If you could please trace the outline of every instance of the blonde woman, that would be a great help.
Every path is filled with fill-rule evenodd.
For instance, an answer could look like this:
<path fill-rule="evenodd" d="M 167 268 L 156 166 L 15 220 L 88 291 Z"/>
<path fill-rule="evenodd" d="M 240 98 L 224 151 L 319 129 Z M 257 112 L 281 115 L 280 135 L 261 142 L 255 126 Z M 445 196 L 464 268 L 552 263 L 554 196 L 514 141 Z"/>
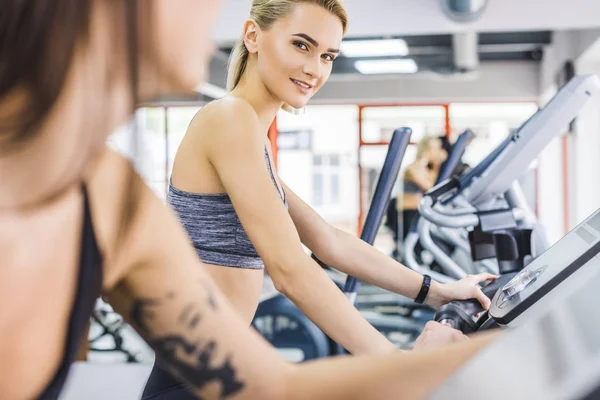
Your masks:
<path fill-rule="evenodd" d="M 207 270 L 246 324 L 250 325 L 259 302 L 265 266 L 278 290 L 287 296 L 326 333 L 354 355 L 397 353 L 396 347 L 366 321 L 316 263 L 302 250 L 303 243 L 324 262 L 362 280 L 431 305 L 439 306 L 453 299 L 477 298 L 486 308 L 490 302 L 479 289 L 478 283 L 494 277 L 486 274 L 471 276 L 453 284 L 441 285 L 408 269 L 356 238 L 329 225 L 279 179 L 272 165 L 267 131 L 280 108 L 291 111 L 301 109 L 329 78 L 347 23 L 347 15 L 339 0 L 253 0 L 249 18 L 244 24 L 242 37 L 233 50 L 228 71 L 228 95 L 207 105 L 195 116 L 177 152 L 168 199 L 184 226 Z M 186 398 L 182 386 L 160 367 L 159 361 L 149 378 L 144 399 Z M 431 323 L 424 337 L 417 341 L 417 347 L 465 339 L 462 334 L 447 327 Z"/>
<path fill-rule="evenodd" d="M 433 187 L 438 176 L 441 166 L 446 159 L 448 155 L 442 144 L 440 137 L 436 136 L 425 136 L 417 143 L 417 152 L 415 161 L 407 167 L 404 175 L 402 199 L 401 200 L 402 214 L 403 234 L 402 238 L 405 238 L 412 222 L 418 217 L 418 205 L 425 192 Z"/>

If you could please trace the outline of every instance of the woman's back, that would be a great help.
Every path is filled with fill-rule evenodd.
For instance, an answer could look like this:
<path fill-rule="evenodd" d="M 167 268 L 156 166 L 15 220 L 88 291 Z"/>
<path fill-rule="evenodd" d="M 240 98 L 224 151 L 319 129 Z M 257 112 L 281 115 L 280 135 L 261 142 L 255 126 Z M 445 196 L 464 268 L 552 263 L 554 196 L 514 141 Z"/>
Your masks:
<path fill-rule="evenodd" d="M 4 305 L 0 314 L 0 352 L 3 361 L 0 365 L 0 392 L 11 398 L 32 398 L 50 382 L 60 365 L 66 342 L 69 318 L 76 292 L 78 280 L 80 239 L 82 228 L 83 207 L 82 194 L 75 189 L 42 210 L 26 215 L 14 217 L 4 216 L 0 225 L 2 264 L 3 271 L 0 283 L 0 304 Z"/>
<path fill-rule="evenodd" d="M 177 151 L 173 166 L 172 181 L 175 187 L 188 192 L 206 194 L 213 194 L 226 193 L 227 191 L 215 167 L 210 161 L 208 152 L 215 149 L 215 136 L 223 134 L 223 130 L 230 128 L 228 121 L 232 119 L 237 119 L 237 125 L 248 126 L 246 130 L 235 132 L 235 135 L 257 135 L 252 128 L 253 124 L 252 117 L 256 118 L 256 114 L 252 115 L 254 111 L 246 101 L 232 96 L 227 96 L 210 103 L 203 107 L 194 117 Z M 270 123 L 259 127 L 264 132 L 263 145 L 270 150 L 270 143 L 266 134 Z"/>
<path fill-rule="evenodd" d="M 3 271 L 0 286 L 0 304 L 6 305 L 0 314 L 0 352 L 3 361 L 0 365 L 0 391 L 7 399 L 36 398 L 43 394 L 58 394 L 68 371 L 69 364 L 74 360 L 81 340 L 88 340 L 83 336 L 96 300 L 100 296 L 102 287 L 110 287 L 121 275 L 116 264 L 102 262 L 105 252 L 110 260 L 114 250 L 115 234 L 118 230 L 119 200 L 126 189 L 126 170 L 129 164 L 113 152 L 106 151 L 99 162 L 93 166 L 94 170 L 81 185 L 75 185 L 48 203 L 32 211 L 13 212 L 5 211 L 0 217 L 0 237 Z"/>
<path fill-rule="evenodd" d="M 224 193 L 225 189 L 222 184 L 215 169 L 208 160 L 205 151 L 205 146 L 210 139 L 209 135 L 215 135 L 219 134 L 215 125 L 218 120 L 221 107 L 218 107 L 219 99 L 204 106 L 193 118 L 180 145 L 177 150 L 175 158 L 173 162 L 173 168 L 171 180 L 173 185 L 179 189 L 187 192 L 196 193 L 211 194 Z"/>
<path fill-rule="evenodd" d="M 198 112 L 192 121 L 179 147 L 175 158 L 168 196 L 168 203 L 184 227 L 206 270 L 246 324 L 250 325 L 259 303 L 264 276 L 264 263 L 254 247 L 242 225 L 226 186 L 221 179 L 217 168 L 210 159 L 224 150 L 216 135 L 231 136 L 241 141 L 245 135 L 258 135 L 252 128 L 233 131 L 228 122 L 235 118 L 237 126 L 253 127 L 252 117 L 254 112 L 244 100 L 228 96 L 210 103 Z M 158 393 L 165 393 L 165 398 L 193 398 L 180 387 L 181 383 L 157 363 L 151 373 L 142 398 L 153 398 Z M 265 132 L 263 153 L 264 161 L 260 166 L 268 170 L 275 190 L 278 185 L 270 159 Z M 253 167 L 245 165 L 241 160 L 232 157 L 227 162 L 235 174 Z M 257 147 L 246 151 L 262 151 Z M 235 141 L 230 147 L 235 147 L 239 142 Z M 286 201 L 284 193 L 281 198 Z"/>

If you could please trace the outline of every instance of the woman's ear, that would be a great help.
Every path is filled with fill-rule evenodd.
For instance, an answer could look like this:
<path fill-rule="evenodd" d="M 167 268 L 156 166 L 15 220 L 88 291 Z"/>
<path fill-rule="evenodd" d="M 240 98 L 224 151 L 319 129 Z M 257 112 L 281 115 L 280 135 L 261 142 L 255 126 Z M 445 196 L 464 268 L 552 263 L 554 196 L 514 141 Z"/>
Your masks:
<path fill-rule="evenodd" d="M 258 47 L 257 40 L 259 28 L 255 21 L 251 20 L 247 20 L 244 25 L 243 36 L 243 40 L 246 47 L 249 53 L 258 53 Z"/>

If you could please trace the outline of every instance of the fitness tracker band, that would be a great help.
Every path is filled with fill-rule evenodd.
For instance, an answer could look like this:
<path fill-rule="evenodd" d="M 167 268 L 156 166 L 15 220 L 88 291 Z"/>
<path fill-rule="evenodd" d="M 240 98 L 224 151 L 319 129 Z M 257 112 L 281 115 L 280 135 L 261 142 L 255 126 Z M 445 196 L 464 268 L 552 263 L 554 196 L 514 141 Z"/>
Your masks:
<path fill-rule="evenodd" d="M 424 275 L 422 285 L 420 291 L 415 300 L 415 303 L 422 304 L 425 300 L 429 291 L 431 282 L 431 277 L 428 275 Z"/>

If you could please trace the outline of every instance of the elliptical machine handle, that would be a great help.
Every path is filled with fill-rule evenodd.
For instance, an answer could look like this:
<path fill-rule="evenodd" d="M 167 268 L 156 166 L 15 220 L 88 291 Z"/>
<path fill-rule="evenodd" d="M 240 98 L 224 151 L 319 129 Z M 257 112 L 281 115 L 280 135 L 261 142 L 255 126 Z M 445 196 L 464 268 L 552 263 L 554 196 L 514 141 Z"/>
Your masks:
<path fill-rule="evenodd" d="M 412 131 L 410 128 L 404 127 L 395 130 L 391 139 L 387 154 L 373 196 L 372 203 L 367 214 L 361 234 L 360 238 L 368 244 L 373 245 L 377 233 L 390 200 L 391 194 L 396 180 L 407 148 L 410 142 L 410 138 Z M 353 304 L 355 299 L 360 283 L 355 277 L 348 276 L 344 286 L 344 293 Z"/>
<path fill-rule="evenodd" d="M 435 205 L 439 198 L 448 193 L 459 187 L 459 181 L 454 178 L 448 178 L 433 187 L 427 191 L 424 195 L 430 197 Z"/>
<path fill-rule="evenodd" d="M 489 323 L 487 312 L 483 308 L 478 300 L 474 299 L 453 301 L 440 307 L 434 316 L 434 320 L 441 323 L 446 323 L 455 329 L 459 330 L 465 334 L 476 332 L 482 329 L 488 329 L 495 326 L 495 323 Z M 502 288 L 516 273 L 509 273 L 500 277 L 484 286 L 481 291 L 489 298 L 493 299 L 496 292 Z M 476 321 L 475 315 L 481 313 Z"/>

